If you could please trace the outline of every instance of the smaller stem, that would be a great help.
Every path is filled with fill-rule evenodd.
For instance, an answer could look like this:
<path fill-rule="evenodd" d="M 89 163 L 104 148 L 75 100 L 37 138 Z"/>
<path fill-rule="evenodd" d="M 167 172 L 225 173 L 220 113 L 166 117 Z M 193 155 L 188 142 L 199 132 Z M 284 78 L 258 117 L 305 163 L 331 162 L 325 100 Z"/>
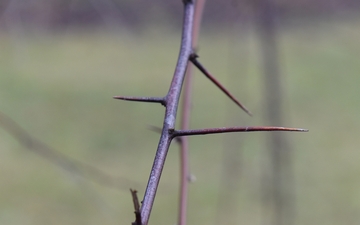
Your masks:
<path fill-rule="evenodd" d="M 242 104 L 224 87 L 221 83 L 204 68 L 197 59 L 198 57 L 199 56 L 194 53 L 190 56 L 189 60 L 206 76 L 209 79 L 222 91 L 236 104 L 242 109 L 249 115 L 252 116 L 252 113 Z"/>
<path fill-rule="evenodd" d="M 128 101 L 148 102 L 155 103 L 159 103 L 163 105 L 164 107 L 166 102 L 164 97 L 142 97 L 124 96 L 115 96 L 112 98 L 116 99 Z"/>
<path fill-rule="evenodd" d="M 277 127 L 273 127 L 271 126 L 267 127 L 263 126 L 258 126 L 260 127 L 231 127 L 211 128 L 204 129 L 190 130 L 174 130 L 172 134 L 174 138 L 175 137 L 182 136 L 202 135 L 211 134 L 222 133 L 241 132 L 245 132 L 266 131 L 282 131 L 303 132 L 308 132 L 308 130 L 307 129 L 297 128 Z"/>
<path fill-rule="evenodd" d="M 134 206 L 135 220 L 136 221 L 131 224 L 133 225 L 141 225 L 141 219 L 140 206 L 137 195 L 137 191 L 132 189 L 130 189 L 130 193 L 131 191 Z"/>
<path fill-rule="evenodd" d="M 178 225 L 186 225 L 187 223 L 188 194 L 189 182 L 189 146 L 188 137 L 180 137 L 174 139 L 180 144 L 180 187 L 179 204 Z M 194 67 L 190 63 L 187 66 L 184 88 L 183 97 L 183 101 L 181 117 L 181 129 L 185 130 L 189 129 L 190 123 L 191 103 L 192 88 Z M 197 45 L 200 30 L 200 26 L 205 0 L 197 0 L 195 3 L 195 9 L 193 27 L 191 48 L 195 49 Z"/>

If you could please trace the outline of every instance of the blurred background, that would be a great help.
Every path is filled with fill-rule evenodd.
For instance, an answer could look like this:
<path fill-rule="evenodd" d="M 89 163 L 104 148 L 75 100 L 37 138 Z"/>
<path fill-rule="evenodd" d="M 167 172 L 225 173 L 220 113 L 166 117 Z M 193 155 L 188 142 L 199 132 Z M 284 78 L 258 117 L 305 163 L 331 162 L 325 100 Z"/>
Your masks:
<path fill-rule="evenodd" d="M 166 94 L 173 74 L 179 50 L 183 7 L 181 1 L 71 0 L 0 0 L 0 224 L 129 224 L 134 221 L 133 206 L 129 188 L 137 189 L 142 200 L 160 135 L 150 130 L 148 126 L 162 127 L 164 107 L 153 104 L 125 102 L 112 99 L 115 95 L 138 96 L 162 96 Z M 188 224 L 259 224 L 263 225 L 340 224 L 360 224 L 360 130 L 360 88 L 360 2 L 356 0 L 319 0 L 227 1 L 213 0 L 206 2 L 198 49 L 201 63 L 243 103 L 254 113 L 250 118 L 227 98 L 201 74 L 197 72 L 194 77 L 191 128 L 270 125 L 307 128 L 310 133 L 243 133 L 190 137 L 190 170 L 196 181 L 190 184 Z M 177 220 L 179 168 L 179 149 L 174 142 L 168 155 L 151 218 L 150 224 L 175 224 Z"/>

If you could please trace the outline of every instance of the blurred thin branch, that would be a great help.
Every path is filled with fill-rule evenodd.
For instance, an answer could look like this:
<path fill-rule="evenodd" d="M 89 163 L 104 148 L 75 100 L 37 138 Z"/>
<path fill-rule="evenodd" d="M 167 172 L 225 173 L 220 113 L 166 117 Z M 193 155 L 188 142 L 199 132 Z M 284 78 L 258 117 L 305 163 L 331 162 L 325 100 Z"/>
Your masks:
<path fill-rule="evenodd" d="M 35 153 L 51 162 L 53 164 L 69 172 L 85 178 L 105 187 L 118 189 L 123 191 L 128 190 L 128 186 L 139 186 L 139 183 L 123 177 L 112 177 L 95 167 L 71 158 L 56 150 L 50 146 L 32 136 L 13 120 L 2 112 L 0 112 L 0 127 L 1 127 L 15 138 L 25 148 Z"/>
<path fill-rule="evenodd" d="M 175 138 L 181 141 L 177 142 L 180 144 L 180 187 L 179 204 L 179 208 L 178 225 L 187 225 L 187 216 L 188 194 L 188 189 L 190 173 L 189 164 L 189 146 L 188 137 Z M 181 129 L 185 130 L 189 129 L 190 125 L 190 115 L 192 107 L 192 100 L 191 102 L 192 94 L 192 88 L 194 68 L 190 63 L 187 66 L 184 84 L 183 100 L 182 104 L 181 115 Z M 204 7 L 206 0 L 197 0 L 195 3 L 195 8 L 193 29 L 192 36 L 192 49 L 196 49 L 197 47 Z"/>

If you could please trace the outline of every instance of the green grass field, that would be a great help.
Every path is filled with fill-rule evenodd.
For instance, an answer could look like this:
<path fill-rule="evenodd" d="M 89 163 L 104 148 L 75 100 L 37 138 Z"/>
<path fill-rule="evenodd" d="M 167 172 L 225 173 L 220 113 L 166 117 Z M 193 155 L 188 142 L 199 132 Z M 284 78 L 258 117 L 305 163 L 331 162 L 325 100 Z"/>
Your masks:
<path fill-rule="evenodd" d="M 120 191 L 102 186 L 67 172 L 22 146 L 4 130 L 0 128 L 0 224 L 129 224 L 134 220 L 131 196 L 127 188 L 138 189 L 141 199 L 145 188 L 159 137 L 157 133 L 148 130 L 147 125 L 161 126 L 165 108 L 159 105 L 124 102 L 111 99 L 113 95 L 160 96 L 167 92 L 177 58 L 179 45 L 179 34 L 161 29 L 134 35 L 124 32 L 117 33 L 94 31 L 70 31 L 54 34 L 0 34 L 0 111 L 10 116 L 32 135 L 70 157 L 92 165 L 113 176 L 129 179 L 135 183 L 124 184 L 124 189 Z M 287 96 L 284 110 L 288 123 L 277 125 L 308 128 L 310 133 L 292 133 L 288 135 L 294 148 L 294 158 L 297 205 L 296 224 L 348 224 L 359 224 L 360 220 L 360 102 L 360 20 L 339 22 L 321 22 L 305 24 L 295 24 L 281 30 L 279 39 L 281 67 Z M 258 41 L 253 31 L 244 32 L 231 37 L 228 31 L 208 32 L 201 33 L 199 49 L 200 61 L 254 113 L 255 117 L 249 117 L 239 109 L 199 73 L 195 74 L 193 113 L 191 123 L 191 128 L 244 125 L 263 125 L 262 78 L 259 56 Z M 189 224 L 214 224 L 215 217 L 226 212 L 217 210 L 218 193 L 222 163 L 222 151 L 225 145 L 225 134 L 191 138 L 191 170 L 198 180 L 190 186 Z M 233 198 L 238 205 L 237 214 L 231 216 L 238 218 L 239 224 L 260 224 L 261 218 L 259 185 L 261 160 L 264 149 L 264 134 L 258 133 L 236 134 L 241 140 L 242 162 L 242 174 L 239 178 L 240 188 Z M 178 148 L 173 144 L 169 154 L 151 219 L 151 224 L 175 224 L 177 219 L 178 179 Z"/>

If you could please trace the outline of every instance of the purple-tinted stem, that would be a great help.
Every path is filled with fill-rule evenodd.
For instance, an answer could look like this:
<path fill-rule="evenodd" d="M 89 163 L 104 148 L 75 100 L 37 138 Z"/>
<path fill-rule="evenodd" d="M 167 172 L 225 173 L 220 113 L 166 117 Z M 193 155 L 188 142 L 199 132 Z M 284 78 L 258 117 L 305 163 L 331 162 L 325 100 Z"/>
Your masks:
<path fill-rule="evenodd" d="M 179 204 L 178 225 L 186 225 L 187 223 L 188 188 L 189 184 L 189 148 L 188 137 L 183 136 L 180 140 L 180 151 L 180 187 Z M 181 129 L 185 130 L 189 129 L 190 122 L 191 102 L 193 74 L 194 68 L 192 64 L 188 64 L 184 86 L 183 99 L 182 109 L 181 116 Z M 200 28 L 201 21 L 203 8 L 204 8 L 205 0 L 197 0 L 195 4 L 195 9 L 193 30 L 192 37 L 192 49 L 195 49 L 197 45 Z"/>
<path fill-rule="evenodd" d="M 178 225 L 186 225 L 187 215 L 187 210 L 189 178 L 189 144 L 188 137 L 183 136 L 180 140 L 180 185 L 179 206 Z M 181 118 L 181 129 L 185 130 L 189 129 L 190 123 L 191 102 L 192 88 L 193 75 L 194 69 L 193 65 L 188 64 L 184 86 L 183 101 L 182 105 Z M 201 22 L 202 14 L 206 0 L 197 0 L 195 3 L 195 10 L 193 30 L 192 37 L 192 49 L 196 49 L 199 35 L 200 31 L 200 26 Z"/>
<path fill-rule="evenodd" d="M 186 69 L 191 52 L 192 27 L 193 23 L 194 6 L 193 1 L 184 1 L 184 17 L 182 35 L 180 51 L 177 64 L 168 94 L 166 95 L 165 102 L 166 108 L 164 122 L 162 132 L 153 164 L 141 208 L 142 225 L 147 225 L 149 220 L 150 215 L 158 186 L 165 161 L 170 144 L 173 137 L 171 134 L 174 129 L 181 89 L 184 80 Z"/>
<path fill-rule="evenodd" d="M 188 158 L 189 146 L 187 137 L 181 137 L 179 142 L 180 146 L 180 187 L 179 206 L 178 225 L 186 225 L 187 211 L 188 185 L 189 167 Z M 191 96 L 192 82 L 193 68 L 189 63 L 188 65 L 184 87 L 183 100 L 181 118 L 181 129 L 185 130 L 189 129 L 191 106 Z"/>

